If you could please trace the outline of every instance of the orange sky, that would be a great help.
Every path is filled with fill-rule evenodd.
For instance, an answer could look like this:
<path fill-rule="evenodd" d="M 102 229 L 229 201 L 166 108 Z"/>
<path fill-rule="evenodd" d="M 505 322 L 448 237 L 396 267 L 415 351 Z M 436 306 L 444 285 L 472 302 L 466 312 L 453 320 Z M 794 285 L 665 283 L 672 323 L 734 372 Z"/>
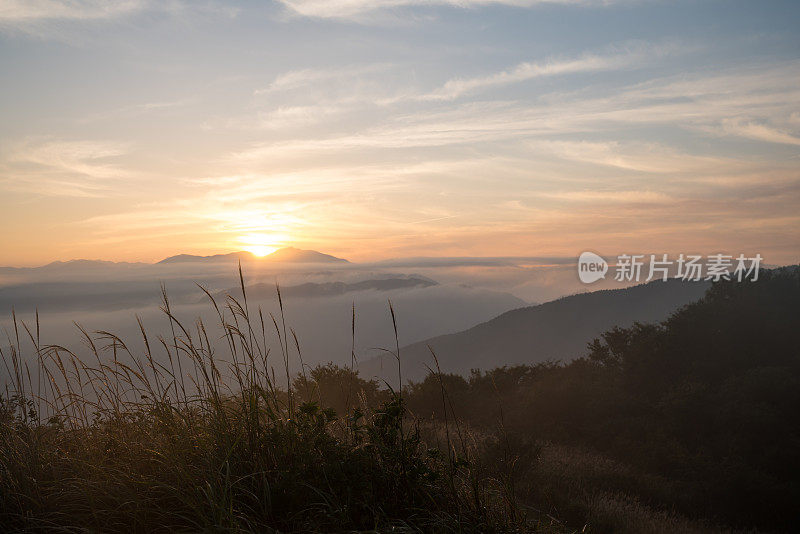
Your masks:
<path fill-rule="evenodd" d="M 627 253 L 761 253 L 768 263 L 794 263 L 800 258 L 800 64 L 798 34 L 784 12 L 737 5 L 723 12 L 686 4 L 668 14 L 655 2 L 623 6 L 613 2 L 464 2 L 401 0 L 388 10 L 365 0 L 325 3 L 290 0 L 256 6 L 236 3 L 175 3 L 176 11 L 142 0 L 120 3 L 31 1 L 0 10 L 0 67 L 4 79 L 0 93 L 0 265 L 24 266 L 76 258 L 151 262 L 176 253 L 211 254 L 245 249 L 263 253 L 287 245 L 319 250 L 358 261 L 403 256 L 576 256 L 585 249 L 612 255 Z M 630 23 L 619 25 L 622 9 Z"/>

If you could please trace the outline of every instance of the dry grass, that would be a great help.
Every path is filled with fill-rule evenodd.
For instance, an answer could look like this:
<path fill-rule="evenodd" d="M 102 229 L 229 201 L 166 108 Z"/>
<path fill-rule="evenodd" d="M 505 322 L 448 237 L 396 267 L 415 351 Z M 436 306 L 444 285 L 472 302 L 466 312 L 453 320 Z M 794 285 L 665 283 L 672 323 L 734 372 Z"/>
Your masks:
<path fill-rule="evenodd" d="M 661 477 L 642 472 L 626 465 L 585 449 L 547 443 L 541 449 L 540 462 L 531 479 L 531 486 L 527 488 L 527 499 L 573 525 L 585 525 L 581 530 L 585 532 L 607 532 L 637 534 L 708 533 L 729 533 L 734 531 L 705 522 L 690 519 L 676 512 L 642 501 L 642 496 L 651 496 L 651 502 L 663 502 L 661 495 L 675 491 L 674 482 Z"/>
<path fill-rule="evenodd" d="M 682 491 L 675 481 L 647 473 L 582 448 L 537 442 L 533 433 L 506 432 L 505 421 L 527 416 L 522 409 L 504 410 L 502 395 L 492 377 L 492 399 L 472 399 L 500 407 L 495 433 L 485 425 L 466 426 L 476 415 L 459 411 L 482 408 L 463 396 L 455 403 L 448 389 L 456 378 L 441 374 L 434 354 L 430 380 L 434 388 L 383 389 L 358 377 L 353 349 L 350 369 L 331 365 L 309 369 L 303 364 L 299 341 L 285 321 L 280 290 L 276 286 L 280 314 L 265 316 L 259 307 L 251 311 L 240 268 L 241 296 L 229 295 L 220 303 L 204 288 L 218 321 L 209 327 L 199 319 L 189 326 L 175 317 L 165 290 L 162 308 L 170 335 L 152 337 L 141 324 L 137 350 L 112 333 L 79 330 L 85 346 L 80 354 L 58 345 L 42 346 L 38 318 L 29 326 L 13 317 L 5 348 L 0 348 L 0 378 L 6 385 L 0 396 L 0 532 L 211 532 L 595 532 L 600 533 L 727 532 L 709 523 L 692 520 L 660 505 Z M 422 422 L 407 411 L 406 403 L 438 416 Z M 267 331 L 277 334 L 278 347 L 267 347 Z M 388 354 L 400 361 L 398 340 Z M 289 371 L 299 363 L 300 375 Z M 389 311 L 397 334 L 391 303 Z"/>
<path fill-rule="evenodd" d="M 417 423 L 407 414 L 401 392 L 391 392 L 378 407 L 349 400 L 367 397 L 356 382 L 349 380 L 346 411 L 338 415 L 293 387 L 289 361 L 298 357 L 306 390 L 310 385 L 295 334 L 285 323 L 279 288 L 280 316 L 264 316 L 261 309 L 250 310 L 240 267 L 241 296 L 218 302 L 206 291 L 219 322 L 211 329 L 200 320 L 189 326 L 174 316 L 165 290 L 162 308 L 172 335 L 153 339 L 141 326 L 141 353 L 110 332 L 81 332 L 87 350 L 80 355 L 62 346 L 41 346 L 39 324 L 27 325 L 13 317 L 13 331 L 7 332 L 8 348 L 0 353 L 7 376 L 6 392 L 0 397 L 0 531 L 118 532 L 209 531 L 309 532 L 313 531 L 486 532 L 534 531 L 546 528 L 521 515 L 501 478 L 474 468 L 473 451 L 453 439 L 432 447 L 423 441 Z M 266 343 L 268 327 L 277 331 L 280 346 L 272 353 Z M 34 347 L 33 354 L 22 354 L 25 339 Z M 218 340 L 224 340 L 224 354 L 215 351 Z"/>

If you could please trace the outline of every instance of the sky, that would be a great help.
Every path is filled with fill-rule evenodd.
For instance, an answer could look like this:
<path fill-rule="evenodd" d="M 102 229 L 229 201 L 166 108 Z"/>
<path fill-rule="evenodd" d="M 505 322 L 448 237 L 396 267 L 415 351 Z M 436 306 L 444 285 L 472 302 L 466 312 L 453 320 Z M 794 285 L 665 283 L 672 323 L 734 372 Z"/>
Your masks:
<path fill-rule="evenodd" d="M 27 266 L 77 258 L 152 262 L 177 253 L 212 254 L 246 249 L 261 255 L 284 245 L 312 248 L 356 261 L 415 256 L 576 256 L 586 249 L 610 256 L 635 253 L 761 254 L 769 264 L 798 263 L 800 249 L 800 2 L 715 0 L 290 0 L 235 2 L 167 0 L 0 0 L 0 265 Z"/>

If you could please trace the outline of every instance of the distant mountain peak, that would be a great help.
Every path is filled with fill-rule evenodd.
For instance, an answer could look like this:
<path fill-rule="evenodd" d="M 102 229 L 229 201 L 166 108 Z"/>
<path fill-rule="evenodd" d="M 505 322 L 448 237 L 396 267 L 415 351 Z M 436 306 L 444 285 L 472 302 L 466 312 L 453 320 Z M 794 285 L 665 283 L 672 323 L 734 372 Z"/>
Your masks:
<path fill-rule="evenodd" d="M 67 265 L 108 265 L 116 263 L 116 262 L 106 260 L 86 259 L 74 259 L 70 260 L 58 260 L 54 261 L 42 266 L 43 268 L 56 267 Z"/>
<path fill-rule="evenodd" d="M 264 257 L 265 260 L 282 262 L 305 263 L 349 263 L 348 260 L 312 250 L 306 250 L 293 247 L 284 247 Z"/>
<path fill-rule="evenodd" d="M 213 262 L 238 261 L 251 261 L 257 259 L 252 253 L 245 251 L 240 251 L 224 254 L 220 254 L 205 256 L 185 254 L 181 254 L 169 257 L 157 262 L 159 264 L 184 263 Z"/>
<path fill-rule="evenodd" d="M 165 258 L 157 263 L 161 264 L 184 263 L 230 262 L 241 261 L 262 261 L 296 263 L 349 263 L 347 260 L 312 250 L 305 250 L 292 247 L 284 247 L 260 259 L 248 251 L 243 251 L 206 256 L 181 254 Z"/>

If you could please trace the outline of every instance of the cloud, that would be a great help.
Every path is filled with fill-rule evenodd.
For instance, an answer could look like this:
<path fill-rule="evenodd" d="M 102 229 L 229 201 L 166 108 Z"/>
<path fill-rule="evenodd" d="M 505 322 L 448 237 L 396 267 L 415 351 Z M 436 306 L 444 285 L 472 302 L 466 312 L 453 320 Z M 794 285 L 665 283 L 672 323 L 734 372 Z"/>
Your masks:
<path fill-rule="evenodd" d="M 789 133 L 759 122 L 742 119 L 727 119 L 722 122 L 722 133 L 771 143 L 786 144 L 800 146 L 800 138 Z"/>
<path fill-rule="evenodd" d="M 623 143 L 615 141 L 602 142 L 590 141 L 535 141 L 530 144 L 533 149 L 550 153 L 560 158 L 568 160 L 612 167 L 633 171 L 659 174 L 690 173 L 703 173 L 729 171 L 735 166 L 742 163 L 729 158 L 696 155 L 679 151 L 671 147 L 656 143 L 636 142 Z"/>
<path fill-rule="evenodd" d="M 0 31 L 16 33 L 47 40 L 59 40 L 70 43 L 81 43 L 86 39 L 86 27 L 84 23 L 105 23 L 118 22 L 130 17 L 145 13 L 155 13 L 179 18 L 185 21 L 194 15 L 203 14 L 233 18 L 238 15 L 240 9 L 218 2 L 188 2 L 184 0 L 1 0 L 0 5 Z"/>
<path fill-rule="evenodd" d="M 117 167 L 104 162 L 108 159 L 123 155 L 125 151 L 120 144 L 104 142 L 88 141 L 50 141 L 36 145 L 27 145 L 11 155 L 11 159 L 53 168 L 65 172 L 83 175 L 94 178 L 119 177 L 123 173 Z"/>
<path fill-rule="evenodd" d="M 657 174 L 694 174 L 696 178 L 725 175 L 732 178 L 763 163 L 732 152 L 726 141 L 732 136 L 795 145 L 798 117 L 793 114 L 800 91 L 796 86 L 800 62 L 786 61 L 774 63 L 668 76 L 626 85 L 587 86 L 573 92 L 557 92 L 516 100 L 447 101 L 425 102 L 413 99 L 401 106 L 384 108 L 380 120 L 358 121 L 357 108 L 319 108 L 303 106 L 280 108 L 262 115 L 263 125 L 301 125 L 335 118 L 341 126 L 329 129 L 296 130 L 233 151 L 227 163 L 235 167 L 249 167 L 263 161 L 265 168 L 276 165 L 319 166 L 325 160 L 337 165 L 350 158 L 365 157 L 402 164 L 408 158 L 398 155 L 425 148 L 439 148 L 445 158 L 495 154 L 517 157 L 519 161 L 535 159 L 537 170 L 561 160 L 560 169 L 569 172 L 568 162 L 580 162 L 609 168 L 603 174 L 618 169 Z M 713 147 L 702 150 L 688 146 L 673 146 L 677 135 L 679 139 L 704 138 L 713 143 Z M 623 57 L 632 64 L 649 54 L 667 53 L 658 48 L 641 46 Z M 624 64 L 617 57 L 602 64 Z"/>
<path fill-rule="evenodd" d="M 73 20 L 94 20 L 115 18 L 141 10 L 148 4 L 143 0 L 5 0 L 0 6 L 0 23 L 22 23 L 56 19 Z"/>
<path fill-rule="evenodd" d="M 118 143 L 95 141 L 29 140 L 4 150 L 0 157 L 0 186 L 5 189 L 30 191 L 42 194 L 60 196 L 99 196 L 110 187 L 107 181 L 129 177 L 132 175 L 117 164 L 116 160 L 127 153 L 126 145 Z"/>
<path fill-rule="evenodd" d="M 618 70 L 644 64 L 646 60 L 651 60 L 674 52 L 679 49 L 674 46 L 654 46 L 634 43 L 619 52 L 603 55 L 588 53 L 576 58 L 566 59 L 552 59 L 541 62 L 523 62 L 510 69 L 494 73 L 486 76 L 462 79 L 453 79 L 447 82 L 439 89 L 421 97 L 424 100 L 451 100 L 466 94 L 486 89 L 504 86 L 537 78 L 587 72 Z"/>
<path fill-rule="evenodd" d="M 127 119 L 139 117 L 148 114 L 156 114 L 166 112 L 191 105 L 198 102 L 199 98 L 185 98 L 180 100 L 147 102 L 129 105 L 107 111 L 100 112 L 89 114 L 79 120 L 80 123 L 90 123 L 95 121 L 99 121 L 124 118 Z"/>
<path fill-rule="evenodd" d="M 286 134 L 290 130 L 307 127 L 330 121 L 343 115 L 351 110 L 351 106 L 339 105 L 315 105 L 281 106 L 271 110 L 245 114 L 229 117 L 217 117 L 207 120 L 202 124 L 202 128 L 208 131 L 220 128 L 249 131 L 272 131 Z"/>
<path fill-rule="evenodd" d="M 287 107 L 281 107 L 275 110 L 259 116 L 259 124 L 261 128 L 278 130 L 286 128 L 309 125 L 318 123 L 339 115 L 346 109 L 338 106 L 289 106 Z"/>
<path fill-rule="evenodd" d="M 499 5 L 523 8 L 527 8 L 545 4 L 558 4 L 602 7 L 616 2 L 612 0 L 278 0 L 293 12 L 306 17 L 348 19 L 358 18 L 362 15 L 372 12 L 395 8 L 408 7 L 427 7 L 446 6 L 465 9 L 494 5 Z"/>
<path fill-rule="evenodd" d="M 374 81 L 385 80 L 393 65 L 382 63 L 344 66 L 334 69 L 300 69 L 287 72 L 277 76 L 269 86 L 254 90 L 254 96 L 269 94 L 294 92 L 299 89 L 322 88 L 329 93 L 334 85 L 347 84 L 347 92 L 366 86 L 381 90 L 381 95 L 358 95 L 360 102 L 368 99 L 370 103 L 379 105 L 394 104 L 410 101 L 448 101 L 472 93 L 522 82 L 537 78 L 582 73 L 619 70 L 646 66 L 656 59 L 685 51 L 687 47 L 669 43 L 661 44 L 651 44 L 635 41 L 610 47 L 600 52 L 588 52 L 573 58 L 551 58 L 541 61 L 522 62 L 512 68 L 482 76 L 467 78 L 453 78 L 437 89 L 429 92 L 402 90 L 394 96 L 389 96 L 385 87 L 376 88 Z M 373 83 L 364 82 L 365 75 L 371 75 Z M 375 75 L 380 75 L 379 79 L 375 80 Z"/>
<path fill-rule="evenodd" d="M 383 62 L 363 65 L 346 65 L 333 69 L 329 68 L 303 69 L 292 70 L 278 75 L 268 87 L 254 90 L 254 95 L 258 95 L 289 91 L 300 88 L 305 88 L 311 85 L 316 85 L 332 81 L 350 81 L 365 74 L 373 74 L 385 71 L 392 66 Z"/>
<path fill-rule="evenodd" d="M 580 190 L 578 191 L 566 191 L 540 194 L 542 197 L 561 200 L 590 203 L 600 205 L 608 203 L 637 204 L 667 204 L 674 201 L 675 199 L 666 194 L 655 191 L 618 191 Z"/>
<path fill-rule="evenodd" d="M 301 69 L 287 72 L 277 76 L 273 82 L 266 88 L 258 89 L 254 90 L 255 95 L 267 94 L 269 93 L 289 90 L 315 83 L 341 77 L 342 73 L 338 70 L 324 69 Z"/>
<path fill-rule="evenodd" d="M 356 73 L 377 72 L 382 68 L 374 65 L 315 70 L 303 69 L 281 74 L 263 92 L 284 92 L 292 101 L 259 113 L 251 113 L 235 121 L 216 121 L 222 125 L 254 130 L 277 127 L 330 124 L 341 119 L 354 128 L 336 128 L 339 137 L 321 138 L 320 133 L 295 137 L 294 132 L 270 143 L 289 152 L 302 149 L 314 151 L 374 147 L 392 148 L 448 145 L 575 133 L 612 132 L 616 129 L 670 126 L 717 136 L 736 136 L 794 145 L 800 114 L 793 111 L 800 96 L 796 81 L 800 73 L 800 62 L 788 60 L 712 71 L 684 72 L 626 85 L 585 85 L 573 91 L 559 91 L 547 94 L 524 95 L 517 100 L 492 100 L 492 90 L 531 79 L 578 73 L 648 68 L 659 58 L 681 54 L 692 48 L 671 43 L 651 44 L 634 42 L 599 51 L 589 51 L 579 56 L 521 63 L 512 68 L 473 78 L 453 78 L 431 92 L 402 86 L 409 81 L 387 67 L 365 82 Z M 372 112 L 370 123 L 359 128 L 357 115 L 367 107 Z M 478 92 L 486 92 L 479 102 L 468 98 Z M 396 96 L 390 96 L 386 86 L 390 84 Z"/>
<path fill-rule="evenodd" d="M 489 161 L 466 162 L 460 160 L 398 165 L 344 165 L 339 168 L 324 166 L 288 172 L 265 170 L 236 175 L 223 175 L 187 180 L 180 196 L 128 205 L 115 213 L 91 216 L 80 223 L 81 232 L 92 246 L 130 241 L 169 240 L 191 241 L 198 234 L 206 244 L 210 239 L 218 240 L 224 246 L 230 246 L 244 235 L 268 235 L 273 243 L 299 243 L 311 239 L 322 242 L 347 236 L 350 241 L 373 239 L 378 243 L 386 236 L 414 235 L 427 232 L 426 227 L 444 223 L 455 216 L 448 208 L 440 206 L 435 192 L 439 185 L 429 182 L 428 177 L 450 175 L 456 178 L 471 174 L 471 170 L 482 165 L 495 169 Z"/>
<path fill-rule="evenodd" d="M 238 112 L 210 116 L 203 121 L 202 128 L 207 131 L 220 129 L 285 132 L 292 129 L 303 128 L 326 123 L 330 124 L 344 115 L 361 112 L 367 107 L 376 108 L 381 100 L 386 99 L 386 87 L 393 84 L 386 78 L 396 74 L 391 72 L 392 64 L 382 63 L 344 65 L 337 68 L 307 68 L 288 71 L 278 75 L 267 85 L 253 90 L 253 98 L 245 109 Z"/>

